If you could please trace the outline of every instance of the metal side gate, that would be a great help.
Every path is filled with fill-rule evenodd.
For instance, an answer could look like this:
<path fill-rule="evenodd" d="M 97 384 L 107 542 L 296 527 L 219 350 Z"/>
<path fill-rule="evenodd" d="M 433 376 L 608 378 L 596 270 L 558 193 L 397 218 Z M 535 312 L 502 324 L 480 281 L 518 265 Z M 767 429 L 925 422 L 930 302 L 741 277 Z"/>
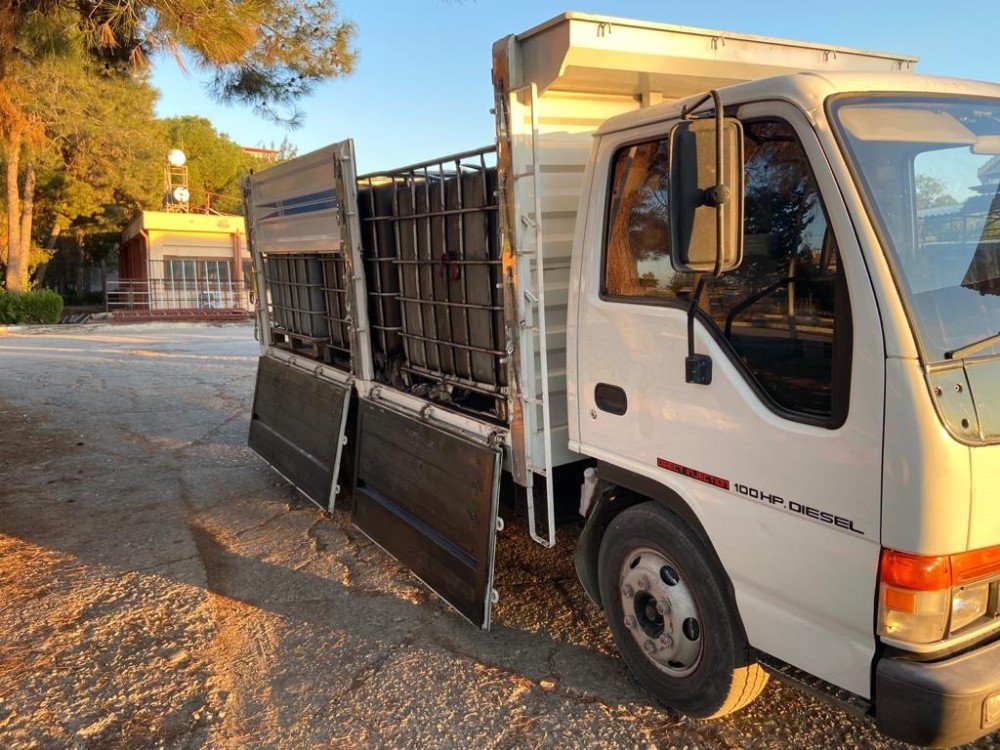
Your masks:
<path fill-rule="evenodd" d="M 501 289 L 495 170 L 490 163 L 494 148 L 489 146 L 362 177 L 357 187 L 367 278 L 375 371 L 373 387 L 360 390 L 354 496 L 354 524 L 477 627 L 488 628 L 493 600 L 493 571 L 503 427 L 507 400 Z"/>
<path fill-rule="evenodd" d="M 483 439 L 397 409 L 388 403 L 363 399 L 359 403 L 358 443 L 354 496 L 354 523 L 372 540 L 408 568 L 471 623 L 483 629 L 489 629 L 492 604 L 497 600 L 493 585 L 495 539 L 498 528 L 497 510 L 501 467 L 501 450 L 499 438 Z"/>
<path fill-rule="evenodd" d="M 340 489 L 338 482 L 352 387 L 308 371 L 294 364 L 266 355 L 260 358 L 248 442 L 249 446 L 281 475 L 321 508 L 331 510 Z"/>
<path fill-rule="evenodd" d="M 325 510 L 332 510 L 341 488 L 340 476 L 355 380 L 370 373 L 370 349 L 360 332 L 365 330 L 364 281 L 359 255 L 353 143 L 346 140 L 250 176 L 243 189 L 248 221 L 247 235 L 259 288 L 258 332 L 262 346 L 248 440 L 249 446 L 306 496 Z"/>

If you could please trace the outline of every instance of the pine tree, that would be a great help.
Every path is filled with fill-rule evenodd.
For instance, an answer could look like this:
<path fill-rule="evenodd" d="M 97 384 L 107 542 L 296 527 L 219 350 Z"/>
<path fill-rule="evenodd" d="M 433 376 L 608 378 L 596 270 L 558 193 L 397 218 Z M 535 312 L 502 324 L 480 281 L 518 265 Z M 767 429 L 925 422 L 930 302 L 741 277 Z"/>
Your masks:
<path fill-rule="evenodd" d="M 5 162 L 5 229 L 0 260 L 6 267 L 6 287 L 16 292 L 27 288 L 38 169 L 32 156 L 51 136 L 37 102 L 44 97 L 36 71 L 47 61 L 59 57 L 102 66 L 110 74 L 131 75 L 146 68 L 152 54 L 171 53 L 183 66 L 190 63 L 207 78 L 210 91 L 221 101 L 247 105 L 263 116 L 295 126 L 300 118 L 296 104 L 317 82 L 352 72 L 354 25 L 340 19 L 332 0 L 32 0 L 6 0 L 0 4 L 0 146 Z"/>

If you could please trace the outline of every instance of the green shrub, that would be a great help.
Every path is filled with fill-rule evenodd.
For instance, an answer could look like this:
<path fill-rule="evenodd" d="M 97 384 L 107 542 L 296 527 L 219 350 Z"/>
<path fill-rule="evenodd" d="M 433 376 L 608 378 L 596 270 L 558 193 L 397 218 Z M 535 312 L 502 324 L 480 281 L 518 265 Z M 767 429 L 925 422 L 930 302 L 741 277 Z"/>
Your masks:
<path fill-rule="evenodd" d="M 63 300 L 59 294 L 51 290 L 44 289 L 20 293 L 0 291 L 0 324 L 47 324 L 58 323 L 63 309 Z"/>
<path fill-rule="evenodd" d="M 14 305 L 14 296 L 0 289 L 0 324 L 8 324 L 13 321 L 15 312 L 13 309 Z"/>

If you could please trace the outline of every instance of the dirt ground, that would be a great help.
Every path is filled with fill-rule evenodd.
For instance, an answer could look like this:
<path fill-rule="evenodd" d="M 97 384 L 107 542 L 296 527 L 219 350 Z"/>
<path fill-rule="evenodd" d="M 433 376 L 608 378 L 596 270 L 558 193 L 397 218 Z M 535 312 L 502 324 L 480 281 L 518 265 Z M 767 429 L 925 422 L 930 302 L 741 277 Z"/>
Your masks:
<path fill-rule="evenodd" d="M 516 524 L 509 523 L 499 542 L 496 586 L 501 595 L 490 634 L 472 629 L 336 512 L 330 517 L 300 497 L 245 446 L 256 356 L 251 326 L 66 327 L 0 335 L 0 748 L 832 748 L 893 747 L 871 725 L 773 681 L 760 700 L 742 713 L 720 721 L 699 723 L 655 707 L 618 660 L 601 613 L 587 601 L 572 571 L 573 528 L 565 530 L 558 550 L 543 550 Z M 981 748 L 1000 748 L 997 738 L 978 743 Z"/>

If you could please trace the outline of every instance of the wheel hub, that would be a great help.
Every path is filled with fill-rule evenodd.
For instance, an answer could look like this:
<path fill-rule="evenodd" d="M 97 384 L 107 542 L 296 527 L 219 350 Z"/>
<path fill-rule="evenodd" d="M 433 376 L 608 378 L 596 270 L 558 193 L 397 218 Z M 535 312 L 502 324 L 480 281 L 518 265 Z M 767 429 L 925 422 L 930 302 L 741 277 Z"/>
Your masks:
<path fill-rule="evenodd" d="M 693 672 L 700 662 L 703 649 L 703 634 L 700 614 L 691 588 L 670 560 L 655 550 L 645 548 L 635 550 L 626 558 L 621 571 L 619 588 L 626 628 L 651 664 L 673 677 L 684 677 Z"/>

